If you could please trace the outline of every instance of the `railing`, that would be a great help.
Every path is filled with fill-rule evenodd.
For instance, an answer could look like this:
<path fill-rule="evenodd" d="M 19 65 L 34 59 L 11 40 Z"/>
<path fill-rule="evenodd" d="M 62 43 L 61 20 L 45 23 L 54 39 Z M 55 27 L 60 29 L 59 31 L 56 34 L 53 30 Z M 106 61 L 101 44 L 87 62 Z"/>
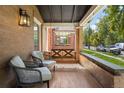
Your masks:
<path fill-rule="evenodd" d="M 52 52 L 51 55 L 52 58 L 72 58 L 76 59 L 76 53 L 74 49 L 52 49 L 51 52 Z"/>

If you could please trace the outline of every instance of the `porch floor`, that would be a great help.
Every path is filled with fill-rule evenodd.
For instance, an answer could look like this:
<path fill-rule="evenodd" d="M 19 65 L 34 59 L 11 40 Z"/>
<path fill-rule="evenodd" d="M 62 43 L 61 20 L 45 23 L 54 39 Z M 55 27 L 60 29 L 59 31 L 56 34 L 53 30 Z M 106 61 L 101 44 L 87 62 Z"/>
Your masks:
<path fill-rule="evenodd" d="M 53 78 L 50 82 L 50 88 L 98 88 L 102 87 L 97 81 L 84 67 L 79 64 L 57 64 L 56 67 L 56 71 L 51 74 L 53 74 Z M 38 84 L 32 87 L 42 88 L 45 88 L 46 86 L 46 84 L 40 85 L 42 84 Z"/>

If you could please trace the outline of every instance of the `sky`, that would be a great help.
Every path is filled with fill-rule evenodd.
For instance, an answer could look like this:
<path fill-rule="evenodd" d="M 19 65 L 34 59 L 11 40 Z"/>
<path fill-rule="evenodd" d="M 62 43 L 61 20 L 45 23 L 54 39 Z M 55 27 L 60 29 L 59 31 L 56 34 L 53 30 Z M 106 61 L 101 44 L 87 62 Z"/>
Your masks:
<path fill-rule="evenodd" d="M 108 6 L 104 6 L 103 8 L 98 11 L 96 15 L 94 15 L 90 23 L 90 25 L 91 29 L 96 30 L 97 26 L 96 25 L 100 20 L 101 17 L 105 16 L 105 14 L 104 9 Z"/>

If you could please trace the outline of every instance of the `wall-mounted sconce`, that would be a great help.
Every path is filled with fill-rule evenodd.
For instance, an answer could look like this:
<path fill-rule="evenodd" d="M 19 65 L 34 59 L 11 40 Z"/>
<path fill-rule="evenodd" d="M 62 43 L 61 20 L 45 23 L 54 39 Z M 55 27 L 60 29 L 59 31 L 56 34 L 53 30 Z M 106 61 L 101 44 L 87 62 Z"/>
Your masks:
<path fill-rule="evenodd" d="M 31 25 L 30 18 L 31 17 L 27 14 L 26 10 L 19 9 L 19 25 L 22 26 L 26 26 L 27 27 Z"/>

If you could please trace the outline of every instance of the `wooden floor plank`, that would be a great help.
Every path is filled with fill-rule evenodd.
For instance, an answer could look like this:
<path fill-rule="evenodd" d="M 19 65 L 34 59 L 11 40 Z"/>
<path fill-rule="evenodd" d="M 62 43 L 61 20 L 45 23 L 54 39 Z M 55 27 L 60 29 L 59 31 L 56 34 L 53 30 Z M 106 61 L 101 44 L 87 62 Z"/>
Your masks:
<path fill-rule="evenodd" d="M 96 87 L 94 88 L 101 87 L 98 83 L 91 75 L 86 73 L 87 72 L 81 71 L 82 72 L 78 71 L 80 72 L 74 72 L 68 71 L 70 72 L 61 71 L 63 72 L 57 71 L 59 72 L 55 72 L 55 78 L 54 76 L 53 80 L 50 81 L 50 87 L 53 88 L 92 88 Z"/>
<path fill-rule="evenodd" d="M 58 65 L 57 71 L 52 73 L 53 75 L 52 81 L 51 79 L 50 82 L 50 88 L 100 88 L 101 86 L 95 79 L 84 67 L 80 67 L 80 65 L 78 64 L 72 64 L 74 65 L 70 64 L 71 65 L 67 64 L 59 64 Z M 37 85 L 34 87 L 46 87 L 46 84 L 42 85 Z M 66 68 L 63 69 L 66 69 L 66 70 L 62 70 L 62 69 L 64 65 L 65 65 Z M 71 66 L 73 68 L 75 69 L 72 69 L 71 68 Z M 58 69 L 60 68 L 61 70 Z M 68 70 L 69 69 L 70 69 L 72 70 Z M 80 68 L 77 68 L 78 67 Z"/>

